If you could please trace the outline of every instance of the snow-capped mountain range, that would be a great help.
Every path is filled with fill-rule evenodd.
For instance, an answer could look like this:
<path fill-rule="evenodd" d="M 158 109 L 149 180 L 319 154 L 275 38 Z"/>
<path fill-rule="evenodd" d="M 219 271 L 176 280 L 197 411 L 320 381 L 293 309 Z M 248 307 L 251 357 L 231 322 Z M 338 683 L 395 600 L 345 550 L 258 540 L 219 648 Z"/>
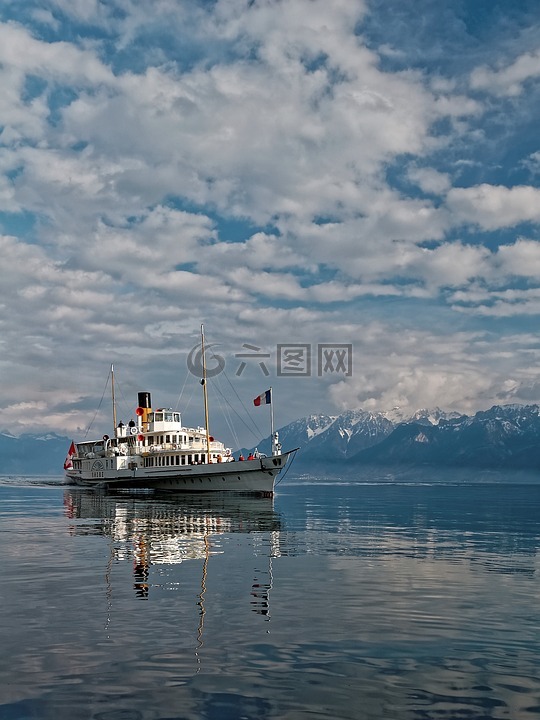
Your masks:
<path fill-rule="evenodd" d="M 284 448 L 299 447 L 297 462 L 302 468 L 335 465 L 339 467 L 366 465 L 427 465 L 451 467 L 493 467 L 540 468 L 540 407 L 536 405 L 508 405 L 493 407 L 470 416 L 444 411 L 438 408 L 417 410 L 414 414 L 406 416 L 397 408 L 389 412 L 347 411 L 337 416 L 313 415 L 295 421 L 280 430 L 280 439 Z M 268 452 L 269 443 L 268 439 L 258 447 Z"/>
<path fill-rule="evenodd" d="M 529 469 L 540 469 L 540 407 L 536 405 L 498 405 L 470 416 L 436 409 L 422 409 L 407 417 L 397 407 L 389 412 L 372 412 L 361 410 L 350 410 L 335 416 L 316 414 L 299 419 L 280 429 L 280 440 L 284 449 L 300 448 L 294 466 L 296 471 L 316 471 L 321 468 L 327 473 L 335 469 L 337 473 L 365 466 L 418 466 Z M 60 475 L 70 439 L 54 434 L 12 436 L 8 433 L 0 433 L 0 474 Z M 267 438 L 258 444 L 258 450 L 269 453 L 271 439 Z"/>

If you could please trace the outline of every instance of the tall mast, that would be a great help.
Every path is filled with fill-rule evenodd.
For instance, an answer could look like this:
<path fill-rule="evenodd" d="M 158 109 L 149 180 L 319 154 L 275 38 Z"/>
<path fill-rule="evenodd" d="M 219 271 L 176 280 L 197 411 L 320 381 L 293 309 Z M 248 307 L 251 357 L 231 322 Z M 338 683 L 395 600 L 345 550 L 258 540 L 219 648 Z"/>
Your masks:
<path fill-rule="evenodd" d="M 114 379 L 114 366 L 115 365 L 111 364 L 111 382 L 112 400 L 113 422 L 113 436 L 116 436 L 117 421 L 116 412 L 115 392 Z"/>
<path fill-rule="evenodd" d="M 205 418 L 206 439 L 207 445 L 207 462 L 211 463 L 210 452 L 210 443 L 209 424 L 208 401 L 207 388 L 206 365 L 204 335 L 204 328 L 202 323 L 201 325 L 201 348 L 202 362 L 203 376 L 202 380 L 204 400 Z"/>
<path fill-rule="evenodd" d="M 272 445 L 274 441 L 274 417 L 273 402 L 272 391 L 272 387 L 270 387 L 270 400 L 271 422 L 271 431 Z"/>

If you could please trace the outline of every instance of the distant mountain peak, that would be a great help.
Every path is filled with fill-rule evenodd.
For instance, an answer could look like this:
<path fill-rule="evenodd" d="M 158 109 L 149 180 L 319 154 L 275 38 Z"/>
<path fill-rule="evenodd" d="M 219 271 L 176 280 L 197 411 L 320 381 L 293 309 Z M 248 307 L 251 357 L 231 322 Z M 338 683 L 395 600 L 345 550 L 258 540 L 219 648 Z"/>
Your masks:
<path fill-rule="evenodd" d="M 397 406 L 390 410 L 379 413 L 394 423 L 413 422 L 419 422 L 428 423 L 432 425 L 438 425 L 441 420 L 445 420 L 456 419 L 463 416 L 463 414 L 455 411 L 446 411 L 442 410 L 438 407 L 430 408 L 420 408 L 412 412 L 408 409 L 404 409 Z"/>
<path fill-rule="evenodd" d="M 16 436 L 9 432 L 4 430 L 0 431 L 0 436 L 1 436 L 13 439 L 17 439 L 17 436 Z"/>

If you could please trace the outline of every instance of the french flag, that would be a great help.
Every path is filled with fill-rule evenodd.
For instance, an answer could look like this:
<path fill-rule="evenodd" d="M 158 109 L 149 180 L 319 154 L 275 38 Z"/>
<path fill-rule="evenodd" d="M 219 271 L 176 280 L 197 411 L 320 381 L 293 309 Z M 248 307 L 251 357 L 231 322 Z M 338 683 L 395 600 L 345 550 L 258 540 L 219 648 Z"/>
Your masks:
<path fill-rule="evenodd" d="M 271 404 L 271 391 L 270 389 L 265 392 L 253 400 L 253 402 L 255 406 L 259 406 L 263 404 Z"/>

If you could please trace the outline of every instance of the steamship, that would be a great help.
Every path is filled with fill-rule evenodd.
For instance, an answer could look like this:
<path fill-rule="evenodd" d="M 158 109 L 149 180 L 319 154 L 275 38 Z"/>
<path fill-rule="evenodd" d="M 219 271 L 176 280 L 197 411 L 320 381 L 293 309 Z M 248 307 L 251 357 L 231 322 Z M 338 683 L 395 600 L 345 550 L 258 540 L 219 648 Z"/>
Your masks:
<path fill-rule="evenodd" d="M 75 484 L 106 488 L 144 488 L 191 492 L 220 492 L 227 491 L 273 495 L 276 476 L 284 469 L 295 450 L 283 453 L 278 434 L 274 432 L 272 411 L 271 454 L 267 456 L 256 451 L 245 459 L 235 458 L 231 449 L 209 434 L 204 353 L 204 337 L 201 326 L 203 369 L 202 383 L 204 392 L 206 426 L 194 428 L 183 426 L 181 413 L 168 408 L 153 408 L 150 392 L 139 392 L 135 418 L 127 425 L 116 423 L 114 396 L 114 369 L 111 368 L 114 432 L 112 437 L 104 435 L 101 439 L 71 443 L 64 467 L 67 479 Z"/>

